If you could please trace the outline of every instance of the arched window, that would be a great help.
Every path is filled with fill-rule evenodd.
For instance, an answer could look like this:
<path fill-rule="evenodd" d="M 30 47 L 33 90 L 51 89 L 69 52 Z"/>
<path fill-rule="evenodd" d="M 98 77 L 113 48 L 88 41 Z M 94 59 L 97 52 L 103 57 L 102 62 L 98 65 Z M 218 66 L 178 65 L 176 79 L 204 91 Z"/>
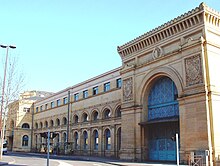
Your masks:
<path fill-rule="evenodd" d="M 48 128 L 48 123 L 49 122 L 45 121 L 45 128 Z"/>
<path fill-rule="evenodd" d="M 60 134 L 58 132 L 56 137 L 57 141 L 57 145 L 59 145 L 60 139 Z"/>
<path fill-rule="evenodd" d="M 88 116 L 85 112 L 83 115 L 83 122 L 88 122 Z"/>
<path fill-rule="evenodd" d="M 63 125 L 67 125 L 67 118 L 65 117 L 63 117 Z"/>
<path fill-rule="evenodd" d="M 24 123 L 22 126 L 22 128 L 29 129 L 30 127 L 28 123 Z"/>
<path fill-rule="evenodd" d="M 121 148 L 121 128 L 119 128 L 117 132 L 117 150 L 120 150 Z"/>
<path fill-rule="evenodd" d="M 60 126 L 60 121 L 57 117 L 56 122 L 56 126 Z"/>
<path fill-rule="evenodd" d="M 111 134 L 109 129 L 106 129 L 105 132 L 105 146 L 106 150 L 110 150 L 111 148 Z"/>
<path fill-rule="evenodd" d="M 54 125 L 54 124 L 53 120 L 50 120 L 50 126 L 53 127 Z"/>
<path fill-rule="evenodd" d="M 95 129 L 93 133 L 94 139 L 94 150 L 98 150 L 98 141 L 99 143 L 98 138 L 98 131 L 96 130 Z"/>
<path fill-rule="evenodd" d="M 67 134 L 65 133 L 63 133 L 63 142 L 67 142 Z"/>
<path fill-rule="evenodd" d="M 150 91 L 148 98 L 148 119 L 149 121 L 154 120 L 168 118 L 174 118 L 179 116 L 179 108 L 177 98 L 178 95 L 176 87 L 174 83 L 170 78 L 166 77 L 161 77 L 163 78 L 160 78 L 155 82 Z"/>
<path fill-rule="evenodd" d="M 84 150 L 87 150 L 88 148 L 88 134 L 85 130 L 83 133 L 83 138 L 84 146 Z"/>
<path fill-rule="evenodd" d="M 115 114 L 116 117 L 121 117 L 121 106 L 117 107 Z"/>
<path fill-rule="evenodd" d="M 38 129 L 38 123 L 35 123 L 35 129 Z"/>
<path fill-rule="evenodd" d="M 99 112 L 95 111 L 93 113 L 93 121 L 97 121 L 98 119 L 98 113 Z"/>
<path fill-rule="evenodd" d="M 106 119 L 110 118 L 111 114 L 110 110 L 109 109 L 105 109 L 104 112 L 104 119 Z"/>
<path fill-rule="evenodd" d="M 79 121 L 79 119 L 77 115 L 75 115 L 74 118 L 74 122 L 76 125 Z"/>
<path fill-rule="evenodd" d="M 43 124 L 44 123 L 40 122 L 40 128 L 43 128 Z"/>
<path fill-rule="evenodd" d="M 22 138 L 22 146 L 28 146 L 28 143 L 29 137 L 26 135 L 25 134 Z"/>
<path fill-rule="evenodd" d="M 78 133 L 76 131 L 74 135 L 74 139 L 75 147 L 74 145 L 75 149 L 77 149 L 79 148 L 79 142 Z"/>

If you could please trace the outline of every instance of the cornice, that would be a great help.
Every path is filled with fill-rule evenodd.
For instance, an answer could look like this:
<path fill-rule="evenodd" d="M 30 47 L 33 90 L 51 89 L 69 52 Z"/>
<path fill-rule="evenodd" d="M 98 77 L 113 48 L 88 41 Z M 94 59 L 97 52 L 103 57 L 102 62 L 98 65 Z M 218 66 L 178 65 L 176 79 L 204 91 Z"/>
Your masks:
<path fill-rule="evenodd" d="M 210 8 L 202 2 L 199 6 L 185 13 L 158 27 L 140 36 L 117 48 L 118 52 L 120 55 L 122 59 L 136 52 L 144 49 L 152 45 L 170 37 L 182 32 L 190 28 L 200 24 L 204 23 L 203 12 L 208 11 L 214 13 L 215 13 L 215 15 L 219 16 L 219 13 Z"/>

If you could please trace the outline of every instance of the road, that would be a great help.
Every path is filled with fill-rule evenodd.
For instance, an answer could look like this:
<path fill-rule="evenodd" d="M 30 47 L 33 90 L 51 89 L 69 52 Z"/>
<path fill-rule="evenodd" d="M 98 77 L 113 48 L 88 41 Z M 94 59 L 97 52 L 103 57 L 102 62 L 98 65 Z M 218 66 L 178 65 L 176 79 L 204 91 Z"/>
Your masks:
<path fill-rule="evenodd" d="M 47 166 L 47 159 L 43 156 L 38 155 L 34 156 L 26 155 L 24 154 L 14 153 L 9 154 L 4 156 L 4 160 L 9 162 L 9 166 Z M 94 161 L 86 161 L 63 159 L 50 159 L 49 162 L 49 166 L 111 166 L 116 164 L 111 164 L 98 162 Z"/>
<path fill-rule="evenodd" d="M 86 156 L 57 156 L 52 155 L 50 158 L 49 162 L 49 166 L 173 166 L 176 164 L 171 164 L 151 163 L 123 162 L 123 161 L 105 158 Z M 16 153 L 12 152 L 14 153 L 8 153 L 7 155 L 3 155 L 3 159 L 4 160 L 0 161 L 1 166 L 1 162 L 5 162 L 9 163 L 9 166 L 47 166 L 47 158 L 46 154 L 28 153 Z"/>

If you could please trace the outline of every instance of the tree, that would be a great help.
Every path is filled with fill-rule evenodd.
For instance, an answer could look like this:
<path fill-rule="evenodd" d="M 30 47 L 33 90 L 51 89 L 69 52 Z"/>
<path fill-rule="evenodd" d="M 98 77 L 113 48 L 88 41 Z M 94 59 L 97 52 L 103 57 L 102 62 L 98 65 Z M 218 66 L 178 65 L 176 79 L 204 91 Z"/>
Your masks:
<path fill-rule="evenodd" d="M 3 113 L 7 115 L 7 113 L 6 111 L 9 104 L 16 100 L 18 100 L 19 95 L 22 90 L 22 89 L 24 85 L 24 75 L 19 69 L 17 65 L 18 65 L 18 61 L 16 57 L 10 57 L 8 63 L 6 73 L 6 79 L 4 96 L 3 107 L 4 112 Z M 2 96 L 3 77 L 3 74 L 1 74 L 0 77 L 0 95 Z M 5 65 L 3 64 L 2 66 L 4 67 Z M 2 71 L 4 70 L 3 68 Z M 0 100 L 2 100 L 1 98 Z M 2 104 L 2 101 L 1 102 Z"/>

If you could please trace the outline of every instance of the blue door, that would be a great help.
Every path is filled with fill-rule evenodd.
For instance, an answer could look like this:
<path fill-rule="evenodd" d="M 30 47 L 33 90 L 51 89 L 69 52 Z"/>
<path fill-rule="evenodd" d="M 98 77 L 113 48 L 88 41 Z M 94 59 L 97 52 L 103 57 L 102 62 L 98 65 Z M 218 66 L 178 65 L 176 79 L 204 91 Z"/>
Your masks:
<path fill-rule="evenodd" d="M 162 77 L 156 80 L 149 93 L 148 100 L 148 121 L 150 125 L 148 127 L 148 132 L 149 138 L 148 136 L 149 157 L 148 155 L 149 160 L 162 161 L 176 161 L 176 143 L 170 139 L 175 133 L 179 132 L 179 120 L 178 122 L 179 114 L 179 107 L 177 99 L 178 95 L 176 87 L 174 83 L 170 78 L 166 77 Z"/>

